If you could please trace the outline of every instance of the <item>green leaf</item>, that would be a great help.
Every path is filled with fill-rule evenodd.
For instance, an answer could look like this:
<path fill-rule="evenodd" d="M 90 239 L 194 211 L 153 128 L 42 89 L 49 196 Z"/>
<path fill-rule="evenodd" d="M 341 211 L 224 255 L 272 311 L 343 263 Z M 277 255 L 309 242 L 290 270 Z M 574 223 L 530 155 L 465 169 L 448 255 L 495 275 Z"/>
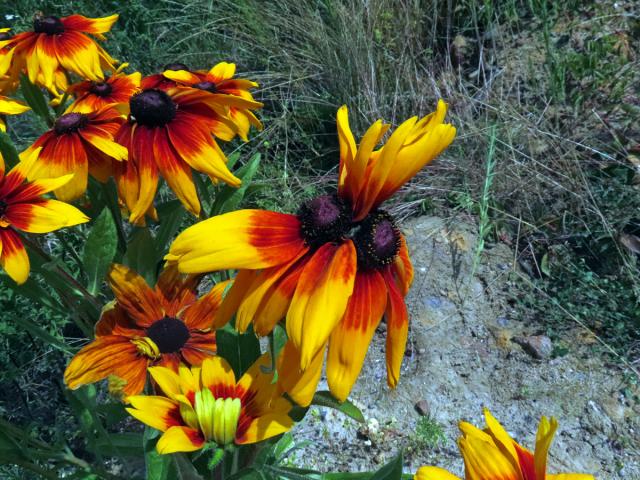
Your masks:
<path fill-rule="evenodd" d="M 168 248 L 169 244 L 173 239 L 181 225 L 181 224 L 186 212 L 180 201 L 176 200 L 172 200 L 163 204 L 158 207 L 158 215 L 160 219 L 160 225 L 155 236 L 156 247 L 159 252 L 165 252 Z"/>
<path fill-rule="evenodd" d="M 116 227 L 114 220 L 108 208 L 104 208 L 101 213 L 97 218 L 92 228 L 87 237 L 83 255 L 83 265 L 88 276 L 87 287 L 88 291 L 94 295 L 98 293 L 108 269 L 114 258 L 117 251 L 117 245 L 118 241 Z"/>
<path fill-rule="evenodd" d="M 245 371 L 254 363 L 261 354 L 259 342 L 251 327 L 242 335 L 229 326 L 216 331 L 216 335 L 217 353 L 229 362 L 234 371 L 236 378 L 240 378 Z"/>
<path fill-rule="evenodd" d="M 254 468 L 247 467 L 232 475 L 226 478 L 226 480 L 270 480 L 275 479 L 275 477 L 269 476 L 266 473 Z"/>
<path fill-rule="evenodd" d="M 182 480 L 204 480 L 202 476 L 198 473 L 194 466 L 191 462 L 184 454 L 177 453 L 172 455 L 177 473 L 177 479 Z"/>
<path fill-rule="evenodd" d="M 144 454 L 143 448 L 142 435 L 138 433 L 112 433 L 106 438 L 99 438 L 95 443 L 95 448 L 99 449 L 104 456 L 129 457 L 138 457 L 138 458 Z"/>
<path fill-rule="evenodd" d="M 211 216 L 232 211 L 237 209 L 245 195 L 256 172 L 259 166 L 261 157 L 259 153 L 256 153 L 249 162 L 238 170 L 235 175 L 242 180 L 242 185 L 238 188 L 231 187 L 227 185 L 221 188 L 217 194 L 211 209 Z"/>
<path fill-rule="evenodd" d="M 175 468 L 170 455 L 162 455 L 157 452 L 156 447 L 157 440 L 158 440 L 161 432 L 146 426 L 143 436 L 143 442 L 145 454 L 146 480 L 171 480 L 175 479 Z"/>
<path fill-rule="evenodd" d="M 161 256 L 157 251 L 155 242 L 148 229 L 149 228 L 141 228 L 135 232 L 127 246 L 127 251 L 123 259 L 123 263 L 144 277 L 148 284 L 152 286 L 156 284 L 156 277 Z"/>
<path fill-rule="evenodd" d="M 21 90 L 26 101 L 33 111 L 35 113 L 46 122 L 49 126 L 53 125 L 53 120 L 47 102 L 41 89 L 30 82 L 27 76 L 21 75 L 20 80 Z"/>
<path fill-rule="evenodd" d="M 5 166 L 5 170 L 7 171 L 15 166 L 19 163 L 19 156 L 17 151 L 15 147 L 8 134 L 4 132 L 0 132 L 0 155 L 4 158 Z"/>
<path fill-rule="evenodd" d="M 0 275 L 0 282 L 17 294 L 36 302 L 51 310 L 64 315 L 67 312 L 59 302 L 32 277 L 29 277 L 25 283 L 21 285 L 16 284 L 11 278 L 5 275 Z"/>
<path fill-rule="evenodd" d="M 403 470 L 403 456 L 401 452 L 400 454 L 393 459 L 388 463 L 376 472 L 375 472 L 371 478 L 378 480 L 402 480 L 403 476 L 402 472 Z"/>
<path fill-rule="evenodd" d="M 330 393 L 329 391 L 318 391 L 314 396 L 312 402 L 313 405 L 328 407 L 339 411 L 361 423 L 365 423 L 365 419 L 361 411 L 352 403 L 348 400 L 341 403 L 336 400 Z"/>

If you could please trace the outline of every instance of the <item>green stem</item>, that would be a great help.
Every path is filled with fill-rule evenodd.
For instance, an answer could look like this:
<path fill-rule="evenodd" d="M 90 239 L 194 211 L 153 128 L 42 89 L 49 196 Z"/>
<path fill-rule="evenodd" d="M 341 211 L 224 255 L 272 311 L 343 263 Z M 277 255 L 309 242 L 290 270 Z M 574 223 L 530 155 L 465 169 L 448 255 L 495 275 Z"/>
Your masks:
<path fill-rule="evenodd" d="M 112 214 L 116 227 L 118 239 L 118 248 L 121 252 L 125 252 L 127 243 L 126 236 L 123 227 L 122 215 L 118 206 L 117 196 L 115 185 L 111 180 L 107 183 L 101 183 L 106 204 Z"/>

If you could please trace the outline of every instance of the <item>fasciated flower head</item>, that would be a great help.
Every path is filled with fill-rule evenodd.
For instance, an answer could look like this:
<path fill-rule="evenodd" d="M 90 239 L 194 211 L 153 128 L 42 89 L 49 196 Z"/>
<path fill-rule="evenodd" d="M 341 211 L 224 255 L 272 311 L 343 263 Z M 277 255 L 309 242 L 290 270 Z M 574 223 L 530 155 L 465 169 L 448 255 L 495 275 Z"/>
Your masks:
<path fill-rule="evenodd" d="M 175 268 L 167 268 L 161 274 L 155 288 L 150 288 L 142 277 L 123 265 L 114 264 L 109 272 L 108 281 L 115 296 L 115 302 L 106 307 L 96 327 L 96 339 L 81 349 L 74 357 L 65 371 L 65 381 L 69 388 L 75 389 L 83 385 L 99 381 L 112 375 L 126 381 L 123 389 L 124 395 L 135 395 L 143 391 L 148 366 L 160 365 L 177 372 L 181 361 L 190 365 L 200 365 L 204 359 L 216 353 L 215 333 L 210 322 L 221 301 L 226 282 L 218 284 L 207 294 L 198 299 L 196 291 L 199 277 L 179 275 Z"/>
<path fill-rule="evenodd" d="M 17 230 L 32 233 L 46 233 L 87 222 L 89 218 L 74 207 L 60 201 L 43 198 L 43 195 L 71 181 L 72 175 L 48 179 L 42 179 L 31 182 L 26 181 L 28 170 L 38 152 L 34 152 L 5 176 L 5 164 L 0 154 L 0 264 L 6 273 L 20 285 L 28 279 L 30 267 L 29 258 Z"/>
<path fill-rule="evenodd" d="M 93 19 L 78 15 L 72 15 L 67 17 L 45 16 L 37 14 L 34 18 L 32 31 L 20 33 L 4 40 L 0 40 L 0 49 L 6 48 L 12 57 L 10 63 L 0 61 L 0 77 L 6 75 L 12 68 L 26 72 L 31 82 L 43 86 L 56 95 L 67 88 L 64 72 L 72 72 L 83 78 L 98 82 L 104 79 L 103 68 L 113 70 L 115 62 L 108 54 L 89 34 L 100 40 L 104 40 L 103 34 L 109 31 L 118 18 L 118 15 Z"/>
<path fill-rule="evenodd" d="M 345 106 L 338 111 L 338 130 L 341 149 L 338 194 L 319 196 L 302 205 L 297 215 L 255 210 L 241 210 L 206 220 L 187 229 L 174 241 L 166 258 L 184 272 L 201 272 L 232 268 L 239 270 L 236 280 L 217 315 L 216 326 L 224 325 L 236 312 L 236 326 L 241 332 L 253 321 L 255 331 L 262 336 L 268 334 L 279 320 L 286 317 L 286 330 L 292 345 L 288 352 L 291 358 L 297 358 L 301 369 L 321 369 L 325 348 L 328 343 L 327 378 L 332 394 L 341 401 L 347 397 L 362 367 L 368 347 L 377 326 L 384 316 L 387 321 L 387 381 L 392 388 L 397 384 L 407 339 L 408 315 L 404 299 L 413 280 L 413 270 L 405 240 L 392 216 L 379 206 L 447 146 L 455 135 L 455 128 L 443 122 L 446 111 L 445 102 L 439 102 L 437 111 L 419 121 L 414 117 L 399 126 L 382 148 L 373 150 L 388 127 L 378 121 L 371 127 L 357 148 L 347 123 Z M 309 377 L 320 379 L 319 370 Z"/>
<path fill-rule="evenodd" d="M 125 62 L 111 75 L 99 81 L 93 81 L 89 80 L 80 82 L 70 86 L 68 90 L 76 99 L 68 109 L 77 112 L 88 113 L 96 111 L 109 105 L 115 104 L 123 111 L 128 114 L 129 112 L 129 103 L 130 99 L 140 88 L 141 75 L 138 71 L 131 74 L 127 74 L 122 71 L 129 65 Z"/>
<path fill-rule="evenodd" d="M 114 164 L 126 161 L 128 157 L 127 149 L 114 141 L 114 136 L 125 120 L 120 110 L 112 106 L 107 106 L 93 112 L 85 113 L 69 110 L 56 120 L 52 128 L 37 139 L 26 152 L 28 155 L 31 151 L 38 150 L 37 159 L 29 174 L 29 179 L 48 178 L 74 173 L 73 180 L 54 191 L 57 198 L 64 201 L 72 201 L 83 195 L 87 188 L 89 174 L 104 184 L 113 173 Z"/>
<path fill-rule="evenodd" d="M 212 134 L 218 136 L 227 131 L 235 132 L 235 125 L 228 119 L 229 105 L 234 102 L 234 97 L 228 95 L 221 99 L 204 91 L 188 88 L 176 88 L 165 91 L 158 89 L 145 89 L 131 97 L 129 121 L 123 125 L 116 136 L 117 141 L 129 149 L 129 161 L 122 165 L 116 175 L 120 195 L 130 212 L 130 221 L 135 224 L 144 221 L 144 215 L 153 205 L 160 174 L 186 208 L 196 216 L 200 213 L 200 205 L 192 175 L 192 170 L 207 174 L 210 178 L 221 180 L 234 187 L 238 187 L 241 181 L 231 173 L 226 164 L 227 160 Z"/>
<path fill-rule="evenodd" d="M 164 367 L 153 367 L 148 370 L 164 396 L 130 396 L 127 401 L 132 405 L 127 410 L 131 415 L 146 424 L 163 432 L 156 447 L 160 454 L 195 451 L 202 448 L 209 442 L 221 447 L 233 443 L 241 445 L 255 443 L 286 432 L 294 425 L 288 414 L 292 404 L 281 396 L 282 392 L 273 380 L 273 373 L 263 373 L 270 365 L 270 357 L 266 353 L 237 382 L 233 370 L 222 357 L 205 358 L 200 368 L 180 366 L 178 373 Z"/>
<path fill-rule="evenodd" d="M 6 125 L 5 121 L 4 116 L 9 115 L 15 115 L 23 113 L 31 109 L 29 107 L 21 102 L 0 95 L 0 131 L 5 132 L 6 130 Z"/>
<path fill-rule="evenodd" d="M 486 428 L 481 430 L 466 422 L 461 422 L 460 427 L 463 436 L 457 441 L 465 463 L 465 480 L 554 480 L 595 480 L 594 476 L 586 474 L 569 473 L 556 475 L 547 473 L 547 459 L 549 449 L 558 426 L 557 421 L 553 418 L 542 417 L 538 429 L 535 448 L 533 453 L 514 441 L 489 411 L 485 409 Z M 415 475 L 414 480 L 461 480 L 456 476 L 438 467 L 421 467 Z"/>

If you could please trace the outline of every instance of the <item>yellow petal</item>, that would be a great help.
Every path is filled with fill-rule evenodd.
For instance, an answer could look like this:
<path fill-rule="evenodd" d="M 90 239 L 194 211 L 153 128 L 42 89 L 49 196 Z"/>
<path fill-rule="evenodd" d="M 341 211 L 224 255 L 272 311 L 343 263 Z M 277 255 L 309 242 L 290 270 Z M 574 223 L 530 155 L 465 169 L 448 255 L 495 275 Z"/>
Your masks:
<path fill-rule="evenodd" d="M 164 431 L 176 425 L 178 416 L 175 414 L 179 412 L 178 403 L 165 397 L 157 396 L 134 395 L 127 398 L 127 402 L 131 404 L 133 408 L 126 408 L 129 414 L 143 423 L 160 431 Z"/>
<path fill-rule="evenodd" d="M 220 386 L 221 390 L 226 386 L 236 386 L 236 380 L 233 370 L 227 361 L 221 357 L 216 356 L 214 357 L 210 357 L 204 360 L 201 367 L 201 388 L 210 388 L 213 392 L 215 397 L 217 398 L 216 392 Z"/>
<path fill-rule="evenodd" d="M 291 429 L 293 425 L 293 421 L 288 415 L 280 413 L 272 413 L 253 420 L 245 432 L 240 436 L 236 438 L 236 444 L 249 444 L 258 442 L 275 436 L 285 432 Z"/>
<path fill-rule="evenodd" d="M 191 452 L 200 449 L 204 444 L 204 440 L 199 432 L 188 427 L 181 427 L 177 426 L 168 429 L 161 437 L 158 442 L 156 447 L 158 452 L 161 454 L 167 454 L 179 452 Z"/>
<path fill-rule="evenodd" d="M 170 398 L 175 398 L 175 396 L 182 393 L 181 386 L 181 380 L 179 375 L 170 369 L 165 367 L 155 366 L 157 367 L 149 367 L 148 371 L 154 380 L 158 385 L 166 396 Z"/>
<path fill-rule="evenodd" d="M 443 469 L 436 467 L 429 466 L 425 466 L 420 468 L 414 476 L 414 480 L 461 480 L 460 478 L 454 475 Z"/>

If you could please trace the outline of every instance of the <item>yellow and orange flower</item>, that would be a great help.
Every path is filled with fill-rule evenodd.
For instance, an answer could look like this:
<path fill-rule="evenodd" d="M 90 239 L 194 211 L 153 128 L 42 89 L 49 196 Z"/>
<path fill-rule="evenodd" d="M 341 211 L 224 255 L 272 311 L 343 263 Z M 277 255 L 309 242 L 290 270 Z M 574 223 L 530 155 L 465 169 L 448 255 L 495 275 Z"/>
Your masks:
<path fill-rule="evenodd" d="M 127 74 L 122 71 L 129 65 L 123 62 L 111 76 L 106 76 L 104 80 L 100 81 L 93 81 L 89 80 L 80 82 L 70 86 L 68 92 L 76 98 L 69 108 L 72 111 L 84 113 L 90 113 L 112 104 L 117 104 L 125 113 L 129 114 L 129 100 L 140 88 L 141 75 L 138 71 L 131 74 Z"/>
<path fill-rule="evenodd" d="M 486 430 L 481 430 L 466 422 L 460 422 L 460 428 L 463 435 L 458 442 L 465 464 L 465 480 L 595 480 L 594 476 L 586 474 L 569 473 L 563 474 L 547 474 L 547 458 L 549 449 L 558 426 L 557 422 L 554 418 L 548 419 L 542 416 L 538 429 L 535 448 L 533 453 L 523 447 L 513 440 L 496 419 L 485 408 Z M 413 480 L 460 480 L 458 477 L 440 468 L 427 466 L 419 468 Z"/>
<path fill-rule="evenodd" d="M 212 134 L 224 140 L 232 139 L 237 129 L 228 117 L 229 107 L 253 105 L 248 100 L 230 95 L 214 94 L 191 88 L 176 88 L 165 91 L 156 89 L 145 89 L 131 98 L 129 121 L 122 126 L 115 139 L 129 150 L 129 161 L 122 164 L 116 173 L 119 193 L 130 213 L 130 222 L 143 223 L 145 213 L 152 208 L 160 173 L 188 211 L 198 216 L 201 208 L 192 176 L 192 170 L 206 174 L 212 179 L 219 179 L 234 187 L 239 186 L 241 182 L 229 170 L 226 164 L 227 160 Z"/>
<path fill-rule="evenodd" d="M 113 164 L 127 160 L 128 153 L 126 148 L 115 142 L 114 136 L 125 120 L 121 112 L 113 106 L 106 106 L 97 111 L 89 113 L 81 113 L 69 110 L 56 120 L 52 128 L 36 140 L 32 146 L 27 149 L 27 154 L 35 150 L 39 151 L 37 159 L 29 174 L 29 179 L 50 178 L 72 173 L 75 175 L 72 180 L 54 191 L 57 198 L 64 201 L 72 201 L 80 197 L 87 190 L 88 173 L 104 184 L 113 173 Z"/>
<path fill-rule="evenodd" d="M 0 94 L 8 95 L 13 93 L 17 90 L 19 83 L 19 78 L 20 70 L 18 64 L 12 62 L 13 56 L 13 50 L 6 47 L 0 47 L 0 73 L 0 87 Z M 11 38 L 10 28 L 0 28 L 0 41 L 4 41 Z"/>
<path fill-rule="evenodd" d="M 29 110 L 31 108 L 21 102 L 0 95 L 0 131 L 5 132 L 6 130 L 6 123 L 4 117 L 6 115 L 14 115 L 23 113 Z"/>
<path fill-rule="evenodd" d="M 412 282 L 413 272 L 405 240 L 392 217 L 378 207 L 422 168 L 444 150 L 455 137 L 455 127 L 443 123 L 447 106 L 440 100 L 437 111 L 419 120 L 414 117 L 398 127 L 383 147 L 373 150 L 389 127 L 379 121 L 371 126 L 357 148 L 348 124 L 346 106 L 338 111 L 338 129 L 340 145 L 340 168 L 337 194 L 320 196 L 303 205 L 296 215 L 257 210 L 241 210 L 205 220 L 187 229 L 174 241 L 166 258 L 183 272 L 203 272 L 224 269 L 239 269 L 234 286 L 227 295 L 216 318 L 216 326 L 222 326 L 237 311 L 236 326 L 241 332 L 252 322 L 257 333 L 264 336 L 285 316 L 287 333 L 294 348 L 287 350 L 292 358 L 298 358 L 301 370 L 321 369 L 325 346 L 329 344 L 327 375 L 331 393 L 341 401 L 347 397 L 361 369 L 372 335 L 384 315 L 387 320 L 387 381 L 394 388 L 398 381 L 407 338 L 408 316 L 404 299 Z M 319 378 L 319 374 L 309 374 L 309 378 Z"/>
<path fill-rule="evenodd" d="M 63 17 L 35 15 L 33 25 L 33 31 L 24 32 L 0 41 L 0 49 L 7 48 L 10 62 L 0 62 L 0 79 L 11 71 L 26 71 L 31 82 L 45 87 L 55 95 L 59 95 L 59 90 L 65 91 L 67 84 L 64 72 L 72 72 L 87 80 L 100 81 L 104 78 L 103 68 L 113 70 L 115 62 L 103 48 L 87 35 L 92 35 L 100 40 L 105 40 L 102 34 L 109 31 L 118 18 L 118 14 L 107 17 L 93 19 L 78 15 Z"/>
<path fill-rule="evenodd" d="M 47 233 L 66 227 L 86 223 L 89 219 L 83 213 L 74 207 L 60 201 L 42 198 L 43 195 L 63 185 L 71 180 L 71 175 L 58 178 L 42 179 L 27 183 L 27 169 L 34 161 L 35 151 L 31 156 L 15 167 L 6 175 L 4 160 L 0 154 L 0 265 L 11 278 L 19 284 L 26 282 L 30 268 L 29 258 L 22 241 L 16 230 L 20 230 L 28 233 Z"/>
<path fill-rule="evenodd" d="M 160 454 L 195 451 L 205 446 L 208 441 L 222 447 L 234 443 L 238 445 L 256 443 L 288 431 L 294 424 L 288 414 L 292 404 L 282 397 L 282 393 L 273 379 L 273 373 L 263 373 L 271 364 L 269 354 L 265 354 L 237 381 L 229 364 L 222 357 L 215 357 L 204 360 L 201 368 L 181 366 L 178 374 L 167 368 L 153 367 L 149 369 L 151 375 L 165 396 L 132 396 L 127 399 L 133 408 L 126 408 L 130 414 L 142 422 L 163 432 L 156 447 Z"/>
<path fill-rule="evenodd" d="M 74 389 L 86 384 L 99 381 L 112 375 L 126 382 L 122 390 L 126 396 L 141 393 L 146 383 L 147 366 L 160 365 L 177 372 L 181 361 L 191 365 L 200 365 L 204 359 L 216 353 L 215 333 L 211 326 L 211 320 L 220 303 L 226 283 L 217 284 L 210 292 L 198 299 L 196 291 L 199 276 L 180 276 L 175 268 L 167 268 L 162 272 L 154 289 L 150 288 L 142 277 L 124 265 L 114 264 L 109 272 L 108 281 L 115 296 L 115 302 L 106 307 L 96 327 L 96 339 L 81 349 L 74 357 L 66 369 L 64 379 L 69 388 Z"/>
<path fill-rule="evenodd" d="M 236 65 L 232 63 L 220 62 L 208 71 L 189 71 L 185 68 L 178 70 L 167 70 L 161 74 L 162 80 L 156 80 L 158 85 L 163 85 L 167 79 L 173 81 L 178 85 L 187 86 L 218 94 L 232 95 L 243 98 L 251 102 L 256 102 L 249 90 L 257 87 L 258 83 L 244 79 L 234 79 Z M 261 130 L 262 124 L 249 108 L 231 106 L 229 114 L 230 118 L 237 127 L 239 135 L 244 141 L 248 141 L 248 135 L 251 125 Z"/>

